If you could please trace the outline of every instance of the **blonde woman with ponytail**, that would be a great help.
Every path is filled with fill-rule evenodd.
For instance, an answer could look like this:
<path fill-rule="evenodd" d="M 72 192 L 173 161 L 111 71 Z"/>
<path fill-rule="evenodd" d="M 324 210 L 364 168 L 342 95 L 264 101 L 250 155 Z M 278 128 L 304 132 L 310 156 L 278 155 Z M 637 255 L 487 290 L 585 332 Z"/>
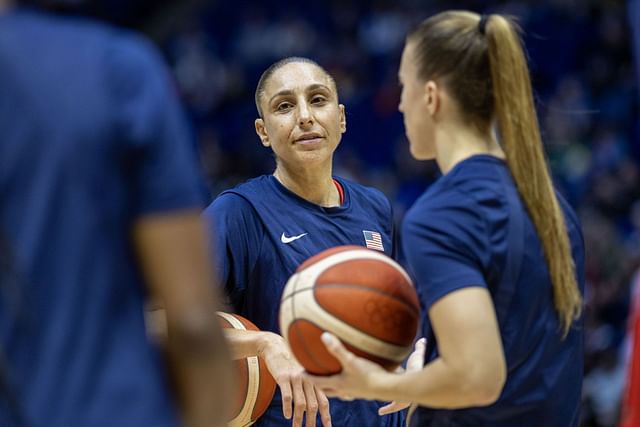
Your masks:
<path fill-rule="evenodd" d="M 435 159 L 443 176 L 426 191 L 405 216 L 401 232 L 402 247 L 426 312 L 422 335 L 427 338 L 427 353 L 423 369 L 410 369 L 403 374 L 390 373 L 348 351 L 330 333 L 323 336 L 328 348 L 344 366 L 341 375 L 311 379 L 330 396 L 394 401 L 385 411 L 401 410 L 413 402 L 418 408 L 410 419 L 413 426 L 535 426 L 556 427 L 578 426 L 583 364 L 582 304 L 584 255 L 583 238 L 574 213 L 554 189 L 545 159 L 535 111 L 529 74 L 517 26 L 508 18 L 495 14 L 485 16 L 463 11 L 449 11 L 429 18 L 407 37 L 398 76 L 403 87 L 400 106 L 412 155 L 419 160 Z"/>

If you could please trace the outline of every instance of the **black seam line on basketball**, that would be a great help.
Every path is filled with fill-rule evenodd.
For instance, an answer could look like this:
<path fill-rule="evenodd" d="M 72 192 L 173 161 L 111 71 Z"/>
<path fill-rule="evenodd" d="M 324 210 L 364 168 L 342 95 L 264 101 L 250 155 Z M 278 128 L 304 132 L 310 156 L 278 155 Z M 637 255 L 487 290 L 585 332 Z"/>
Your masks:
<path fill-rule="evenodd" d="M 400 303 L 409 309 L 414 315 L 419 316 L 420 312 L 413 307 L 405 301 L 394 296 L 388 293 L 381 291 L 377 289 L 368 287 L 364 288 L 365 287 L 359 285 L 341 284 L 322 284 L 321 287 L 324 288 L 349 288 L 361 290 L 365 289 L 379 294 L 389 298 Z M 311 290 L 313 293 L 314 300 L 318 303 L 315 294 L 316 287 L 310 287 L 303 289 L 299 290 L 293 289 L 295 290 L 281 301 L 283 302 L 292 297 L 296 294 L 299 293 Z"/>
<path fill-rule="evenodd" d="M 292 292 L 289 296 L 289 297 L 283 299 L 280 304 L 284 303 L 290 296 L 295 294 L 298 292 L 297 287 L 299 279 L 299 275 L 295 277 L 295 281 L 293 284 L 293 288 Z M 295 300 L 291 300 L 291 319 L 295 319 L 295 313 L 296 315 L 295 308 Z M 285 333 L 284 331 L 280 331 L 281 335 L 285 336 L 284 335 Z"/>
<path fill-rule="evenodd" d="M 352 325 L 342 319 L 338 318 L 336 319 L 354 329 L 358 329 L 361 334 L 370 335 L 370 337 L 383 343 L 396 347 L 406 347 L 401 344 L 395 343 L 376 336 L 370 334 L 370 333 L 359 330 L 357 326 Z M 302 320 L 307 321 L 315 325 L 321 329 L 327 331 L 323 326 L 314 322 L 310 318 L 306 317 L 294 318 L 292 323 L 298 320 Z M 349 341 L 347 339 L 339 338 L 347 343 Z M 359 348 L 354 344 L 349 344 L 354 347 Z M 320 306 L 320 307 L 325 311 L 327 310 Z M 328 331 L 332 333 L 334 332 Z M 396 362 L 398 361 L 392 360 Z M 391 360 L 393 359 L 386 359 Z"/>
<path fill-rule="evenodd" d="M 369 353 L 369 352 L 348 341 L 349 340 L 339 337 L 338 338 L 342 341 L 344 345 L 346 345 L 363 352 L 368 353 L 377 358 L 391 362 L 398 363 L 398 361 L 376 354 Z M 324 331 L 325 329 L 320 325 L 311 320 L 304 318 L 295 320 L 303 320 L 311 324 Z M 393 345 L 398 346 L 397 344 L 387 343 Z M 324 367 L 321 363 L 317 363 L 320 365 Z M 314 360 L 313 355 L 310 355 Z M 379 340 L 385 342 L 387 341 L 381 340 Z M 305 348 L 306 351 L 306 345 Z"/>
<path fill-rule="evenodd" d="M 374 288 L 364 288 L 365 289 L 384 296 L 398 302 L 407 308 L 415 315 L 419 316 L 419 311 L 417 311 L 407 303 L 403 300 L 399 299 L 394 296 L 387 293 Z M 344 284 L 323 284 L 321 288 L 348 288 L 362 290 L 364 287 L 358 285 Z M 323 310 L 327 311 L 318 301 L 316 297 L 315 290 L 317 289 L 314 285 L 312 295 L 317 305 L 323 308 Z M 400 345 L 386 340 L 378 337 L 373 337 L 385 343 L 395 346 L 400 346 Z M 344 320 L 340 319 L 343 322 L 352 327 L 356 326 L 351 325 Z"/>
<path fill-rule="evenodd" d="M 308 350 L 307 341 L 299 330 L 294 320 L 294 333 L 296 334 L 303 344 L 303 348 L 305 353 L 311 358 L 316 365 L 321 367 L 324 371 L 325 374 L 331 372 L 329 368 L 315 357 L 315 355 Z M 325 329 L 321 327 L 313 322 L 306 319 L 299 319 L 304 320 L 310 323 L 318 328 L 322 331 Z"/>
<path fill-rule="evenodd" d="M 297 327 L 294 327 L 293 333 L 300 339 L 303 344 L 303 348 L 306 354 L 319 366 L 325 371 L 329 371 L 329 369 L 323 364 L 318 361 L 307 349 L 307 343 L 303 335 L 299 332 Z M 293 323 L 295 325 L 296 314 L 295 309 L 295 299 L 292 299 L 291 304 L 291 308 Z M 299 275 L 294 283 L 294 290 L 290 296 L 294 295 L 299 292 L 303 292 L 297 290 L 298 280 L 299 282 Z M 323 330 L 323 328 L 320 328 L 319 325 L 316 325 L 312 322 L 310 322 L 320 329 Z M 283 330 L 280 332 L 284 334 Z"/>
<path fill-rule="evenodd" d="M 295 316 L 295 310 L 292 309 L 293 317 L 292 323 L 298 320 L 304 320 L 316 326 L 324 331 L 326 331 L 325 327 L 314 322 L 306 316 L 299 318 Z M 396 347 L 403 347 L 403 345 L 388 341 L 384 339 L 372 335 L 370 337 L 375 339 L 386 344 Z M 315 295 L 312 296 L 316 304 L 321 310 L 330 315 L 335 316 L 325 308 L 319 304 L 315 299 Z M 337 320 L 343 323 L 351 328 L 358 329 L 358 327 L 351 324 L 343 320 L 344 319 L 337 318 Z M 292 308 L 295 304 L 295 298 L 291 303 Z M 370 335 L 366 332 L 360 331 L 362 333 L 366 335 Z M 359 348 L 354 344 L 349 344 L 354 347 Z M 301 290 L 300 293 L 305 291 L 310 289 Z M 344 341 L 348 341 L 349 340 L 340 338 Z M 337 286 L 343 286 L 342 284 Z"/>

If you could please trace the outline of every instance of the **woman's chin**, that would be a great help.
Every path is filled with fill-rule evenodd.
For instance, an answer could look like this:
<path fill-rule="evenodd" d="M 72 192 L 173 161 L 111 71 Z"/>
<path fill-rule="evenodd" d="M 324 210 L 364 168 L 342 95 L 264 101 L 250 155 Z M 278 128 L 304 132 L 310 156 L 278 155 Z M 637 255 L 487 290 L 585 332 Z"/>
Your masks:
<path fill-rule="evenodd" d="M 327 147 L 314 150 L 298 150 L 292 160 L 299 166 L 303 165 L 306 167 L 312 167 L 319 166 L 325 164 L 332 164 L 333 151 L 328 151 L 326 148 Z"/>
<path fill-rule="evenodd" d="M 416 147 L 412 144 L 410 147 L 410 152 L 413 158 L 417 160 L 431 160 L 435 159 L 435 154 L 430 152 L 427 150 L 421 150 Z"/>

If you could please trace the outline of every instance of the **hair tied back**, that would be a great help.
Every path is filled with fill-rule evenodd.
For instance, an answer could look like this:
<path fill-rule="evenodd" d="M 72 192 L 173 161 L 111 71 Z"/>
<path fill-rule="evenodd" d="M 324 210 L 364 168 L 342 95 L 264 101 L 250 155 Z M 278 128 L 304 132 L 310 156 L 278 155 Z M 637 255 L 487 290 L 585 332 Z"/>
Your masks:
<path fill-rule="evenodd" d="M 486 29 L 486 24 L 490 16 L 491 15 L 488 15 L 482 14 L 480 18 L 478 26 L 478 30 L 480 34 L 485 35 Z"/>

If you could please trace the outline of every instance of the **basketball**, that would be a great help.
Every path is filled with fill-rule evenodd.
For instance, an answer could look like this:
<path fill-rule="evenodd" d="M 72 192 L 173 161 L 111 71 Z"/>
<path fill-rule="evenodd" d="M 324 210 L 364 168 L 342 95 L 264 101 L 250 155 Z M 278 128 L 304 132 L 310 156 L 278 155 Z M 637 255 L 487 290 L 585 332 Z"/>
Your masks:
<path fill-rule="evenodd" d="M 236 373 L 238 389 L 228 427 L 244 427 L 253 424 L 267 409 L 274 395 L 276 384 L 268 370 L 264 361 L 255 355 L 244 359 L 237 360 L 233 362 Z M 223 328 L 232 328 L 240 330 L 259 330 L 252 322 L 236 314 L 217 312 Z"/>
<path fill-rule="evenodd" d="M 326 349 L 320 338 L 323 331 L 329 331 L 339 338 L 350 351 L 379 364 L 389 371 L 395 369 L 410 353 L 419 322 L 420 310 L 419 301 L 411 280 L 402 267 L 383 253 L 358 246 L 340 246 L 323 251 L 304 262 L 288 280 L 281 298 L 279 318 L 281 331 L 296 358 L 309 373 L 316 375 L 329 375 L 339 373 L 341 369 L 339 362 Z"/>

